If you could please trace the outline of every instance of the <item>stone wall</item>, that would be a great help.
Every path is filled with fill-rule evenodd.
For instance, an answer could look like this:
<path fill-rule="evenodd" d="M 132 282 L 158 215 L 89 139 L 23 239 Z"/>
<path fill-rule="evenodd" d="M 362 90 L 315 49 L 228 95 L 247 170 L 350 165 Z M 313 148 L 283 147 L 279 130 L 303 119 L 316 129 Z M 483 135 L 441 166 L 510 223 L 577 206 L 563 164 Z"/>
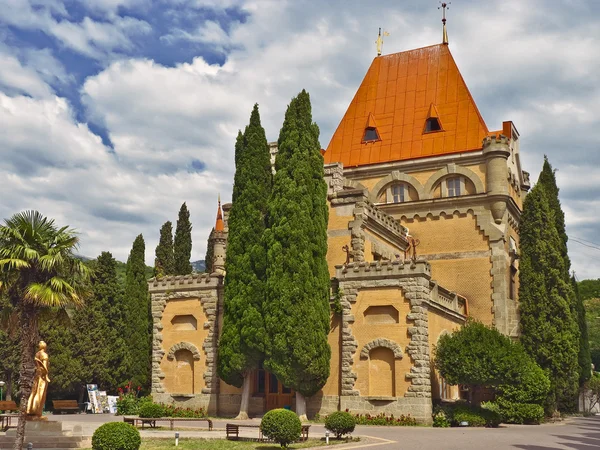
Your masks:
<path fill-rule="evenodd" d="M 204 407 L 209 408 L 212 414 L 216 414 L 216 396 L 218 392 L 219 380 L 216 374 L 216 362 L 218 335 L 218 320 L 219 300 L 222 294 L 222 276 L 203 274 L 194 274 L 186 276 L 170 276 L 149 280 L 149 290 L 151 297 L 151 307 L 153 323 L 152 350 L 152 380 L 151 391 L 156 400 L 166 403 L 171 403 L 175 402 L 182 406 Z M 163 314 L 168 303 L 182 299 L 199 299 L 203 314 L 196 314 L 207 319 L 200 325 L 205 331 L 201 347 L 198 367 L 203 369 L 195 376 L 201 376 L 204 382 L 201 393 L 183 394 L 176 392 L 168 392 L 164 383 L 165 375 L 160 365 L 168 359 L 166 353 L 171 350 L 163 347 L 163 333 L 172 327 L 171 322 L 163 323 Z"/>

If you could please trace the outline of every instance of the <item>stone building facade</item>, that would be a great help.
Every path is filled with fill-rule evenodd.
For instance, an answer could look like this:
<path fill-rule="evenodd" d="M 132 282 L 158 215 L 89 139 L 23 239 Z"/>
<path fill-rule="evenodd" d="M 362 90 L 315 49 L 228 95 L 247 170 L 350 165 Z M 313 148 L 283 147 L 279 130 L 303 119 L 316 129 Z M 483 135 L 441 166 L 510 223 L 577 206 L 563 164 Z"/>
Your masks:
<path fill-rule="evenodd" d="M 440 336 L 461 327 L 469 315 L 511 336 L 518 336 L 518 226 L 524 196 L 529 187 L 528 174 L 520 168 L 519 135 L 513 122 L 503 122 L 501 131 L 488 130 L 446 44 L 375 58 L 323 156 L 329 204 L 327 264 L 332 278 L 332 300 L 341 302 L 341 313 L 332 313 L 329 343 L 332 349 L 331 375 L 321 391 L 307 401 L 308 415 L 348 409 L 354 412 L 410 414 L 423 422 L 430 422 L 433 399 L 459 399 L 459 387 L 447 385 L 433 369 L 432 352 Z M 212 242 L 215 256 L 212 273 L 150 280 L 154 326 L 152 391 L 157 401 L 207 408 L 211 414 L 236 415 L 239 409 L 241 391 L 217 379 L 215 362 L 223 309 L 222 298 L 226 250 L 228 205 L 219 206 Z M 261 368 L 253 374 L 250 414 L 258 415 L 273 407 L 294 407 L 294 394 Z M 277 146 L 270 144 L 273 157 Z"/>

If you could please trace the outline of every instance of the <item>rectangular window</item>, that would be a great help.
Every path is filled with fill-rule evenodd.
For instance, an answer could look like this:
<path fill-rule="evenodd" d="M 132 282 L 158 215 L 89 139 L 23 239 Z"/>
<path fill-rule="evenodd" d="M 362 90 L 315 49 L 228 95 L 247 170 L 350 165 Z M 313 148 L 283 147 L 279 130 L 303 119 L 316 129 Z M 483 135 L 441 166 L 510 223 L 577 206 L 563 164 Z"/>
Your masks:
<path fill-rule="evenodd" d="M 511 266 L 510 271 L 510 275 L 509 294 L 509 298 L 512 300 L 516 300 L 516 288 L 517 270 L 515 267 Z"/>
<path fill-rule="evenodd" d="M 405 201 L 405 192 L 404 185 L 401 184 L 392 186 L 392 195 L 393 203 L 401 203 Z"/>
<path fill-rule="evenodd" d="M 460 178 L 451 178 L 447 180 L 447 189 L 448 197 L 453 197 L 462 195 L 461 194 L 461 182 Z"/>

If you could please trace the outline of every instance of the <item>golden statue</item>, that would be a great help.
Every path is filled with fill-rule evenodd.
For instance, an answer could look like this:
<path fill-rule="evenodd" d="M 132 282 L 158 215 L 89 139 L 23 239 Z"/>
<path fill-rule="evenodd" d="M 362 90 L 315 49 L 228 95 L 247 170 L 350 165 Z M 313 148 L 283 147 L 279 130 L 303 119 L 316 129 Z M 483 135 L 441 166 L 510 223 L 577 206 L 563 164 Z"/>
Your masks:
<path fill-rule="evenodd" d="M 46 398 L 48 384 L 50 380 L 48 376 L 49 362 L 48 354 L 46 352 L 47 345 L 44 341 L 40 341 L 39 346 L 39 350 L 35 356 L 35 362 L 36 368 L 34 382 L 27 406 L 27 414 L 34 416 L 42 416 L 42 413 Z"/>

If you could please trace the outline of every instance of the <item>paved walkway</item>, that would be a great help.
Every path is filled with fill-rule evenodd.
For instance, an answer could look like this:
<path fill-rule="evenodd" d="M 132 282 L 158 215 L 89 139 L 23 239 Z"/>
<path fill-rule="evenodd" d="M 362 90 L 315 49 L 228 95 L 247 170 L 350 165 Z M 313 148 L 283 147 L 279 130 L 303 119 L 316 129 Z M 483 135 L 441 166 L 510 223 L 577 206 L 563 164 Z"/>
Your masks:
<path fill-rule="evenodd" d="M 354 435 L 363 437 L 363 442 L 334 447 L 338 450 L 356 448 L 372 448 L 378 450 L 404 449 L 427 450 L 481 450 L 519 449 L 528 450 L 553 450 L 558 449 L 585 450 L 600 449 L 600 416 L 585 418 L 572 418 L 560 423 L 535 426 L 508 425 L 497 429 L 473 428 L 451 428 L 447 429 L 416 427 L 395 427 L 357 426 Z M 119 421 L 123 418 L 106 415 L 60 415 L 51 417 L 52 420 L 61 420 L 67 426 L 78 424 L 91 432 L 103 423 L 110 421 Z M 206 429 L 206 422 L 185 422 L 185 426 L 177 426 L 181 438 L 190 437 L 203 437 L 208 438 L 225 437 L 224 425 L 232 420 L 222 419 L 214 419 L 214 431 L 186 430 L 191 426 Z M 145 430 L 141 433 L 145 436 L 174 437 L 174 432 L 164 428 L 160 430 Z M 324 427 L 320 424 L 311 424 L 310 437 L 324 436 Z M 260 424 L 259 418 L 236 423 Z M 254 430 L 245 430 L 243 435 L 250 437 L 258 433 Z"/>

